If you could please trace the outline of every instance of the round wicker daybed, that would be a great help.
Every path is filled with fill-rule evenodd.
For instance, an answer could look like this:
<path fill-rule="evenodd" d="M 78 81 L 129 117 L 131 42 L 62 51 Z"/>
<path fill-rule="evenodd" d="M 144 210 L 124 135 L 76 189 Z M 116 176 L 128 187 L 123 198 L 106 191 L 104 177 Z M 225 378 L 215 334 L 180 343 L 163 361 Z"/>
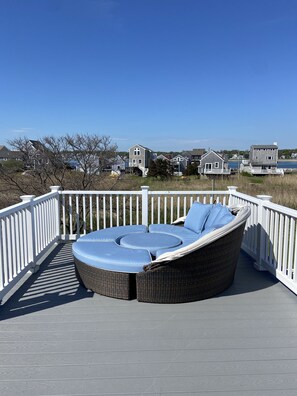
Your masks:
<path fill-rule="evenodd" d="M 216 228 L 207 228 L 199 234 L 192 235 L 186 227 L 181 227 L 177 224 L 184 222 L 187 218 L 180 218 L 172 225 L 151 225 L 148 229 L 144 226 L 131 226 L 117 227 L 93 232 L 82 237 L 73 245 L 73 251 L 77 276 L 81 284 L 92 291 L 106 296 L 123 299 L 135 299 L 142 302 L 163 303 L 180 303 L 200 300 L 217 295 L 229 287 L 233 281 L 243 236 L 246 221 L 250 214 L 250 208 L 246 206 L 242 207 L 238 206 L 226 209 L 233 215 L 231 221 Z M 144 233 L 156 233 L 174 236 L 181 239 L 181 243 L 176 242 L 175 246 L 166 248 L 154 248 L 154 256 L 146 249 L 141 249 L 136 245 L 133 249 L 133 240 L 145 240 Z M 129 242 L 128 247 L 119 245 L 122 239 Z M 133 238 L 123 238 L 133 233 Z"/>

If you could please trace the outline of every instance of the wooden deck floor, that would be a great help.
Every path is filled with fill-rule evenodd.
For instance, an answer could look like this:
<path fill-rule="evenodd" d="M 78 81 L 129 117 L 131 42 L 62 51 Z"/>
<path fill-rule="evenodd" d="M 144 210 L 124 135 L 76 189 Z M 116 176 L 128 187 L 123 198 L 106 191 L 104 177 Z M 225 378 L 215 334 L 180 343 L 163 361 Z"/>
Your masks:
<path fill-rule="evenodd" d="M 39 272 L 31 277 L 7 303 L 0 308 L 0 396 L 35 395 L 173 395 L 183 396 L 194 395 L 221 396 L 238 395 L 277 396 L 297 394 L 297 297 L 268 274 L 255 271 L 249 258 L 242 254 L 235 281 L 231 288 L 216 298 L 194 303 L 171 305 L 159 305 L 117 300 L 92 294 L 79 287 L 75 277 L 70 245 L 59 245 Z"/>

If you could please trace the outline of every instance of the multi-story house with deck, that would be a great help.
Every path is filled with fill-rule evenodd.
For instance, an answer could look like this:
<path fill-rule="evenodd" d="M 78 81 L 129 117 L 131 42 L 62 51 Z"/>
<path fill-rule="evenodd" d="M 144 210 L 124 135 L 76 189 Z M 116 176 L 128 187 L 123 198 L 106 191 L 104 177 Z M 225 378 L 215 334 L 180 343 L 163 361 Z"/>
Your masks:
<path fill-rule="evenodd" d="M 148 169 L 152 160 L 154 155 L 152 150 L 141 145 L 137 144 L 136 144 L 129 149 L 129 167 L 132 168 L 140 170 L 143 177 L 147 176 Z"/>
<path fill-rule="evenodd" d="M 247 172 L 253 175 L 281 175 L 284 173 L 283 169 L 277 169 L 278 155 L 278 147 L 276 142 L 271 145 L 253 145 L 250 147 L 249 160 L 242 161 L 242 163 L 240 166 L 240 172 Z"/>

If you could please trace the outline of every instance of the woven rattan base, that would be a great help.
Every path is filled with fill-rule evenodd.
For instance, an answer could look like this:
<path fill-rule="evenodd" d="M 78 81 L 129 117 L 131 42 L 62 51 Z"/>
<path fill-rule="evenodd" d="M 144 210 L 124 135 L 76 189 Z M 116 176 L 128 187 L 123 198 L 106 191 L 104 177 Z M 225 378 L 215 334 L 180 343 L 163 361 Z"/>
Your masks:
<path fill-rule="evenodd" d="M 136 285 L 135 274 L 115 272 L 101 269 L 88 265 L 74 258 L 77 277 L 81 285 L 99 294 L 106 296 L 115 298 L 128 300 L 136 298 Z"/>
<path fill-rule="evenodd" d="M 212 297 L 220 293 L 229 287 L 233 281 L 237 263 L 239 256 L 244 226 L 244 224 L 238 228 L 212 243 L 179 259 L 156 266 L 148 266 L 145 272 L 138 273 L 136 276 L 137 290 L 137 299 L 142 302 L 159 303 L 181 303 L 201 300 Z"/>

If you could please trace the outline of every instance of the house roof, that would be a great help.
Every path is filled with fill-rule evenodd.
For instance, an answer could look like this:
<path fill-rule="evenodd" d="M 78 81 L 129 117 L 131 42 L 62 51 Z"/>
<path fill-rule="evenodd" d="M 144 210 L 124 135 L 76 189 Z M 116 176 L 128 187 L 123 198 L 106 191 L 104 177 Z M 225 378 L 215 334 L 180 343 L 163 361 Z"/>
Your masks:
<path fill-rule="evenodd" d="M 205 149 L 203 148 L 196 148 L 198 149 L 194 149 L 188 152 L 191 155 L 201 155 L 201 156 L 205 153 Z"/>
<path fill-rule="evenodd" d="M 179 154 L 175 156 L 171 159 L 174 160 L 178 158 L 180 158 L 181 161 L 186 160 L 188 159 L 184 156 L 180 154 Z"/>
<path fill-rule="evenodd" d="M 144 146 L 139 144 L 136 144 L 132 146 L 132 148 L 131 146 L 129 150 L 135 147 L 140 147 L 144 149 L 152 152 L 152 150 Z"/>
<path fill-rule="evenodd" d="M 255 149 L 277 149 L 278 147 L 278 146 L 273 144 L 271 145 L 253 145 L 252 144 L 251 149 L 257 148 Z"/>
<path fill-rule="evenodd" d="M 212 153 L 219 157 L 221 160 L 226 161 L 226 159 L 224 157 L 213 150 L 209 150 L 207 153 L 203 154 L 204 155 L 200 158 L 203 159 L 209 155 L 211 153 Z"/>
<path fill-rule="evenodd" d="M 35 140 L 31 140 L 31 138 L 29 141 L 33 147 L 37 150 L 44 150 L 45 148 L 43 144 L 39 141 Z"/>
<path fill-rule="evenodd" d="M 163 154 L 158 155 L 156 158 L 159 159 L 163 159 L 169 161 L 170 161 L 170 158 L 169 158 Z"/>

